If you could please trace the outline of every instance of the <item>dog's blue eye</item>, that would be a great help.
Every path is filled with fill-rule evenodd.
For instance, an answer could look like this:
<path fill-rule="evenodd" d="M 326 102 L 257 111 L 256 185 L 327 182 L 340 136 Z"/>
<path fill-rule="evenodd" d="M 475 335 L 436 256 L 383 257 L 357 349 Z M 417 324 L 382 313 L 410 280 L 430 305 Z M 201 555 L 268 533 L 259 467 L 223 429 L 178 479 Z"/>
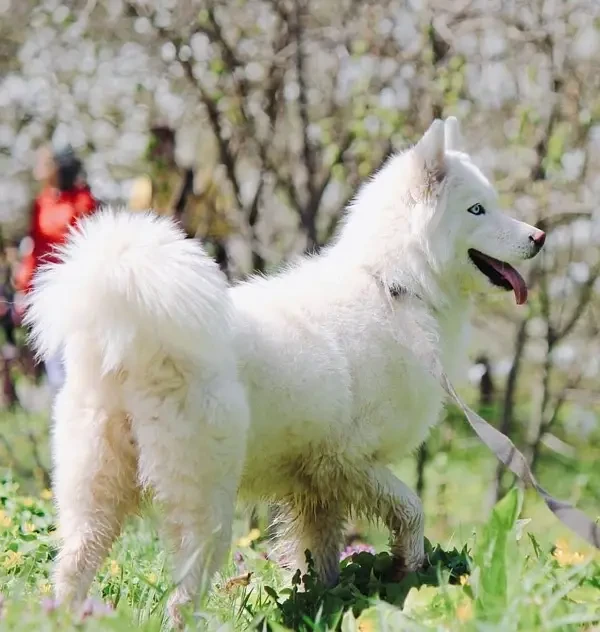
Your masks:
<path fill-rule="evenodd" d="M 485 209 L 482 204 L 478 203 L 476 203 L 467 209 L 468 212 L 474 215 L 481 215 L 485 214 Z"/>

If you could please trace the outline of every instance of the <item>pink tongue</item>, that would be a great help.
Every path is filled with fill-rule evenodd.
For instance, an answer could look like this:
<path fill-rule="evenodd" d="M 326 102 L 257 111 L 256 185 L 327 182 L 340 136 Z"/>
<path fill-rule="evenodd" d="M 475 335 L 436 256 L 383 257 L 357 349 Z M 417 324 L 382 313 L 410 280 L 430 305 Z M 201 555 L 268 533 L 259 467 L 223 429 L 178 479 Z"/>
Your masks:
<path fill-rule="evenodd" d="M 527 300 L 528 290 L 525 282 L 523 278 L 515 268 L 505 263 L 490 257 L 486 257 L 486 259 L 490 265 L 509 282 L 513 289 L 515 296 L 517 305 L 523 305 Z"/>

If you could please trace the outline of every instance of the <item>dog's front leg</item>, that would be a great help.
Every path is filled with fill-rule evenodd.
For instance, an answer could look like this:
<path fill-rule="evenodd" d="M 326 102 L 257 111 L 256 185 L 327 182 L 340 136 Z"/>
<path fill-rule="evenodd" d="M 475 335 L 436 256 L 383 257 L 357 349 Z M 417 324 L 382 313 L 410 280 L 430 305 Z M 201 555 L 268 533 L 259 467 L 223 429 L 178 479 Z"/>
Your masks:
<path fill-rule="evenodd" d="M 339 561 L 345 516 L 343 507 L 334 502 L 324 503 L 318 500 L 294 498 L 282 506 L 279 520 L 280 526 L 280 536 L 284 557 L 293 570 L 300 569 L 303 573 L 307 570 L 305 551 L 309 550 L 312 556 L 316 573 L 326 586 L 331 587 L 337 583 L 339 576 Z"/>
<path fill-rule="evenodd" d="M 364 490 L 364 509 L 367 514 L 375 514 L 384 522 L 391 532 L 390 544 L 391 552 L 397 563 L 398 574 L 401 576 L 408 572 L 416 570 L 422 567 L 425 558 L 424 547 L 424 518 L 422 504 L 418 496 L 386 467 L 382 466 L 375 466 L 369 473 L 368 482 Z"/>

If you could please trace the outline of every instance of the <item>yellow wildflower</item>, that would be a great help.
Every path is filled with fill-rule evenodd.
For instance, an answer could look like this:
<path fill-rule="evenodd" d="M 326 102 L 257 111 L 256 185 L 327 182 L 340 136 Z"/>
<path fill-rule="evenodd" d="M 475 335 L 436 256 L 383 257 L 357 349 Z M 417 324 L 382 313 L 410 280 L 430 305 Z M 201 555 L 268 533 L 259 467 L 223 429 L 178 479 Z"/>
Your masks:
<path fill-rule="evenodd" d="M 110 574 L 114 577 L 119 576 L 121 571 L 121 570 L 120 566 L 116 560 L 111 560 L 110 565 Z"/>
<path fill-rule="evenodd" d="M 146 579 L 150 584 L 155 585 L 156 585 L 158 579 L 156 574 L 152 572 L 147 575 L 146 574 Z"/>
<path fill-rule="evenodd" d="M 470 601 L 464 601 L 457 607 L 456 613 L 457 619 L 461 622 L 465 622 L 471 620 L 473 616 L 472 602 Z"/>
<path fill-rule="evenodd" d="M 376 632 L 376 627 L 375 622 L 371 619 L 366 618 L 364 619 L 360 618 L 358 622 L 358 628 L 359 632 Z"/>
<path fill-rule="evenodd" d="M 45 581 L 40 584 L 39 589 L 42 594 L 50 594 L 52 591 L 52 587 L 50 583 L 46 581 Z"/>
<path fill-rule="evenodd" d="M 51 490 L 47 489 L 44 489 L 41 493 L 40 495 L 41 499 L 45 500 L 49 500 L 52 499 L 53 495 Z"/>
<path fill-rule="evenodd" d="M 9 515 L 8 517 L 3 510 L 0 510 L 0 527 L 2 527 L 7 528 L 11 526 L 12 521 Z"/>
<path fill-rule="evenodd" d="M 466 575 L 461 575 L 459 579 L 460 583 L 462 586 L 470 584 L 469 583 L 469 576 L 465 574 Z"/>
<path fill-rule="evenodd" d="M 23 506 L 29 508 L 33 506 L 35 501 L 34 500 L 32 497 L 26 497 L 21 500 Z"/>
<path fill-rule="evenodd" d="M 558 538 L 555 542 L 555 547 L 559 549 L 565 550 L 569 550 L 570 549 L 570 545 L 569 541 L 565 538 Z"/>
<path fill-rule="evenodd" d="M 21 565 L 23 560 L 23 556 L 21 552 L 9 550 L 6 554 L 3 563 L 3 567 L 7 570 L 11 570 Z"/>
<path fill-rule="evenodd" d="M 585 557 L 582 552 L 572 551 L 571 552 L 569 542 L 563 538 L 559 538 L 555 543 L 555 548 L 553 552 L 553 556 L 561 566 L 570 566 L 580 564 L 585 561 Z"/>
<path fill-rule="evenodd" d="M 237 545 L 243 547 L 248 547 L 256 540 L 260 537 L 260 529 L 254 528 L 245 536 L 237 540 Z"/>
<path fill-rule="evenodd" d="M 576 552 L 565 551 L 565 550 L 556 548 L 552 554 L 561 566 L 570 566 L 580 564 L 585 561 L 585 557 L 582 553 L 575 551 Z"/>
<path fill-rule="evenodd" d="M 35 525 L 31 523 L 25 523 L 23 527 L 23 531 L 28 534 L 34 533 L 37 529 Z"/>

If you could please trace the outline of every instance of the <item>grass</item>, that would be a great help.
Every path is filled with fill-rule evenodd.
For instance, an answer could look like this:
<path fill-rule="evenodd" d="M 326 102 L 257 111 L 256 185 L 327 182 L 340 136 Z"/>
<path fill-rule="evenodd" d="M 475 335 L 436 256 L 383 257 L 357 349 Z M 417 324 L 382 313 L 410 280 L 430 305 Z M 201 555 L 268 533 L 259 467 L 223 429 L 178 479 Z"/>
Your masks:
<path fill-rule="evenodd" d="M 190 618 L 190 629 L 222 630 L 269 629 L 275 632 L 290 627 L 307 630 L 341 629 L 345 632 L 391 630 L 479 630 L 508 632 L 512 630 L 591 630 L 600 624 L 600 556 L 570 535 L 532 494 L 512 490 L 490 513 L 486 507 L 486 491 L 495 468 L 493 459 L 453 422 L 442 426 L 431 440 L 433 459 L 428 466 L 425 498 L 428 537 L 444 549 L 468 547 L 471 561 L 467 572 L 451 576 L 452 555 L 439 557 L 441 565 L 433 565 L 426 575 L 409 577 L 401 587 L 385 576 L 386 556 L 362 554 L 344 562 L 343 581 L 337 592 L 324 590 L 311 576 L 294 578 L 266 559 L 267 543 L 255 533 L 247 534 L 242 517 L 237 521 L 233 554 L 205 604 Z M 145 517 L 131 522 L 97 575 L 85 615 L 74 617 L 56 607 L 51 598 L 49 581 L 55 549 L 54 513 L 50 491 L 41 489 L 35 478 L 17 482 L 9 469 L 0 477 L 0 631 L 130 630 L 134 628 L 150 631 L 165 629 L 163 609 L 171 588 L 167 561 L 156 532 L 157 518 L 150 508 Z M 593 475 L 598 455 L 583 450 L 578 464 L 547 458 L 540 473 L 543 484 L 591 512 L 598 496 L 598 482 Z M 8 435 L 23 464 L 36 468 L 27 451 L 31 449 L 30 433 L 44 438 L 47 423 L 41 418 L 6 416 L 0 420 L 0 433 Z M 368 541 L 380 551 L 385 551 L 385 532 L 362 524 Z M 414 466 L 409 462 L 398 470 L 412 484 Z"/>

